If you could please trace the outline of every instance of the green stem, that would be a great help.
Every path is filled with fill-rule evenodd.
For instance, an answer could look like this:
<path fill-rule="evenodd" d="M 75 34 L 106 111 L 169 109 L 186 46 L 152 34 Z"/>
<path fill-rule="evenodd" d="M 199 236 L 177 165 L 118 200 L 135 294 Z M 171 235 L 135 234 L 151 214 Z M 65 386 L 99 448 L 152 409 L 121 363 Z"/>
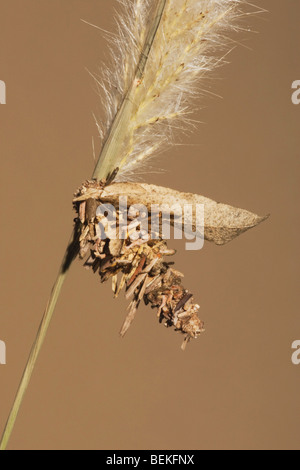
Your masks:
<path fill-rule="evenodd" d="M 36 363 L 53 315 L 62 287 L 69 269 L 71 265 L 78 253 L 78 235 L 76 229 L 75 229 L 66 251 L 57 279 L 53 287 L 49 301 L 35 340 L 17 392 L 14 403 L 11 410 L 0 444 L 0 450 L 6 450 L 12 432 L 26 391 L 28 386 Z"/>

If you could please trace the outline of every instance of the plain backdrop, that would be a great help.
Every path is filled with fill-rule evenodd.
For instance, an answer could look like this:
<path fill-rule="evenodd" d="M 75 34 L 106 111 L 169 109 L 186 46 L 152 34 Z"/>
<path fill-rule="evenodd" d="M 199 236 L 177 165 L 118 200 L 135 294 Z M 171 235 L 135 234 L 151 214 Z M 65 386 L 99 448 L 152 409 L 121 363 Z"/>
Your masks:
<path fill-rule="evenodd" d="M 267 13 L 250 17 L 243 23 L 253 30 L 234 37 L 239 43 L 228 59 L 231 63 L 204 84 L 213 93 L 222 97 L 210 96 L 201 101 L 196 116 L 202 124 L 178 146 L 160 157 L 157 166 L 165 169 L 165 173 L 145 174 L 144 181 L 196 193 L 261 214 L 273 214 L 267 222 L 223 248 L 206 243 L 202 252 L 186 252 L 183 242 L 169 243 L 177 249 L 176 268 L 185 273 L 185 283 L 201 305 L 200 315 L 206 325 L 206 334 L 190 344 L 185 354 L 180 349 L 182 337 L 158 324 L 155 312 L 143 305 L 125 339 L 120 340 L 118 333 L 124 319 L 127 303 L 123 298 L 113 300 L 110 284 L 100 285 L 99 280 L 77 262 L 69 275 L 9 445 L 9 449 L 169 449 L 299 449 L 300 367 L 291 364 L 292 342 L 300 338 L 299 295 L 299 215 L 300 171 L 299 138 L 300 106 L 292 105 L 292 81 L 300 79 L 299 46 L 300 3 L 296 0 L 255 0 Z M 82 23 L 81 19 L 113 31 L 116 0 L 0 0 L 0 77 L 7 85 L 7 105 L 0 105 L 1 287 L 0 337 L 7 345 L 7 366 L 0 366 L 0 433 L 3 429 L 17 387 L 71 231 L 73 216 L 71 200 L 73 192 L 93 171 L 92 137 L 98 154 L 100 144 L 91 112 L 101 117 L 101 104 L 87 70 L 96 72 L 108 55 L 108 47 L 99 30 Z"/>

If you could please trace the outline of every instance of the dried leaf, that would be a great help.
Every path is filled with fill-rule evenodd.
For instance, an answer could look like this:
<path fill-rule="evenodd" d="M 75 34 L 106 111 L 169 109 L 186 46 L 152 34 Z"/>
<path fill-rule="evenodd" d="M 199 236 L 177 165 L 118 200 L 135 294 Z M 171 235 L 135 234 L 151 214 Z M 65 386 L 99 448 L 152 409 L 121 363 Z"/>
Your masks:
<path fill-rule="evenodd" d="M 175 207 L 174 219 L 184 213 L 184 205 L 191 205 L 194 207 L 198 204 L 204 204 L 204 235 L 206 240 L 211 241 L 218 245 L 223 245 L 234 239 L 241 234 L 265 221 L 269 216 L 262 217 L 243 209 L 233 207 L 229 205 L 218 203 L 208 198 L 190 193 L 182 193 L 178 191 L 153 185 L 133 183 L 114 183 L 105 188 L 101 195 L 101 201 L 112 204 L 118 209 L 120 196 L 127 196 L 128 206 L 142 204 L 147 207 L 149 214 L 153 205 Z M 192 220 L 185 220 L 191 228 L 194 233 L 197 231 L 197 225 L 195 213 L 192 214 Z"/>
<path fill-rule="evenodd" d="M 120 332 L 121 337 L 124 337 L 131 325 L 134 320 L 138 307 L 138 302 L 134 301 L 132 301 L 129 307 L 129 312 L 127 316 Z"/>

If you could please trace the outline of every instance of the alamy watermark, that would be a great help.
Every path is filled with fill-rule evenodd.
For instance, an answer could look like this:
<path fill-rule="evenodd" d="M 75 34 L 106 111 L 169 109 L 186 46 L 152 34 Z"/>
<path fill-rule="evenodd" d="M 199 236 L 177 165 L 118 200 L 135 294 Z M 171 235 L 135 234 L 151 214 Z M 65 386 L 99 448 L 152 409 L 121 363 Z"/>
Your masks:
<path fill-rule="evenodd" d="M 6 346 L 5 342 L 0 340 L 0 365 L 6 365 Z"/>
<path fill-rule="evenodd" d="M 121 196 L 119 199 L 118 211 L 113 204 L 103 204 L 99 205 L 96 214 L 99 223 L 97 229 L 97 238 L 104 240 L 108 239 L 115 240 L 124 240 L 129 237 L 133 243 L 141 243 L 157 239 L 170 240 L 172 237 L 177 240 L 183 239 L 183 234 L 188 241 L 186 244 L 186 250 L 191 251 L 201 250 L 204 245 L 204 204 L 198 204 L 195 205 L 189 204 L 182 205 L 178 203 L 171 206 L 164 204 L 152 204 L 150 209 L 141 204 L 131 205 L 128 209 L 127 196 Z"/>
<path fill-rule="evenodd" d="M 292 349 L 295 350 L 292 355 L 292 363 L 295 365 L 300 365 L 300 340 L 295 340 L 292 344 Z"/>
<path fill-rule="evenodd" d="M 127 456 L 118 454 L 114 454 L 106 457 L 106 465 L 123 465 L 127 466 L 130 465 L 134 468 L 143 467 L 145 463 L 149 465 L 200 465 L 200 463 L 196 461 L 196 455 L 192 454 L 183 453 L 171 454 L 166 453 L 160 454 L 153 454 L 149 452 L 145 452 L 142 456 Z"/>
<path fill-rule="evenodd" d="M 6 104 L 6 85 L 4 81 L 0 80 L 0 104 Z"/>
<path fill-rule="evenodd" d="M 292 83 L 292 89 L 295 90 L 292 94 L 292 103 L 295 105 L 299 105 L 300 103 L 300 80 L 297 80 Z"/>

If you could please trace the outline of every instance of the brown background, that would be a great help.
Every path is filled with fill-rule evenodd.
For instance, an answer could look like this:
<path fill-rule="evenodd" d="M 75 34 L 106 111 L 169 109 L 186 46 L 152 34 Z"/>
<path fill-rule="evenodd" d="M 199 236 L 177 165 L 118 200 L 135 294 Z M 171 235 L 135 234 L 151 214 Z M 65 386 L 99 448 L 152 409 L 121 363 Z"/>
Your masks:
<path fill-rule="evenodd" d="M 263 0 L 258 3 L 270 13 L 247 19 L 255 33 L 241 33 L 238 39 L 247 47 L 239 47 L 231 53 L 231 64 L 218 72 L 217 79 L 211 82 L 211 90 L 224 98 L 206 99 L 197 117 L 204 123 L 188 141 L 189 145 L 172 150 L 159 163 L 168 173 L 144 177 L 145 181 L 199 193 L 262 214 L 272 212 L 272 219 L 223 248 L 207 245 L 202 252 L 185 252 L 183 243 L 178 243 L 177 268 L 186 274 L 185 284 L 196 294 L 207 331 L 199 340 L 192 342 L 185 354 L 180 351 L 180 336 L 158 324 L 154 312 L 144 306 L 123 342 L 117 334 L 124 318 L 126 303 L 123 299 L 113 300 L 110 285 L 99 285 L 98 280 L 76 263 L 66 284 L 10 443 L 10 449 L 286 449 L 299 448 L 300 368 L 291 364 L 291 342 L 300 338 L 299 291 L 299 137 L 300 108 L 291 104 L 291 83 L 300 78 L 299 47 L 300 3 L 295 0 Z M 7 84 L 7 106 L 0 106 L 1 200 L 1 299 L 0 338 L 7 344 L 7 366 L 0 366 L 0 426 L 2 430 L 31 345 L 43 312 L 72 224 L 71 196 L 75 188 L 93 172 L 91 137 L 97 134 L 91 113 L 101 114 L 101 106 L 85 67 L 94 72 L 107 54 L 107 47 L 99 31 L 81 22 L 80 18 L 108 29 L 114 29 L 113 12 L 116 2 L 108 0 L 0 0 L 0 78 Z"/>

